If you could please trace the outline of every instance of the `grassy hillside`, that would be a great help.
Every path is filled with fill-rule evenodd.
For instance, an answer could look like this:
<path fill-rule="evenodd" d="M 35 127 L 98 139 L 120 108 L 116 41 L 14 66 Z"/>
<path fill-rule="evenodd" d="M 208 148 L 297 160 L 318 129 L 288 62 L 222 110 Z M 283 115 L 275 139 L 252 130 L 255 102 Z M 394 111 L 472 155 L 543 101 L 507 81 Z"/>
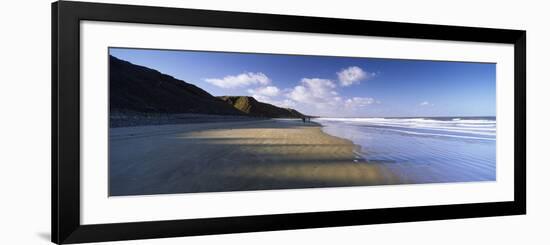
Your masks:
<path fill-rule="evenodd" d="M 248 96 L 222 96 L 218 98 L 220 98 L 228 103 L 232 105 L 239 110 L 249 115 L 258 117 L 281 118 L 300 118 L 305 116 L 298 111 L 288 108 L 283 108 L 279 107 L 266 103 L 260 102 L 252 97 Z"/>

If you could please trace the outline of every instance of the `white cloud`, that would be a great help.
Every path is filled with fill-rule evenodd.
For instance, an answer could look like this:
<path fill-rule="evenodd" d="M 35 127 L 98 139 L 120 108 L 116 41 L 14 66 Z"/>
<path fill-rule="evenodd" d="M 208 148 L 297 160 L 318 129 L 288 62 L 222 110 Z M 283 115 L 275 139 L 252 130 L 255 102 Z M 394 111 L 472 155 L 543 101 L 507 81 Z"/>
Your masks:
<path fill-rule="evenodd" d="M 434 104 L 432 104 L 427 101 L 424 101 L 422 102 L 418 105 L 423 106 L 430 106 Z"/>
<path fill-rule="evenodd" d="M 249 89 L 247 90 L 250 94 L 255 95 L 259 95 L 272 97 L 277 96 L 279 95 L 280 91 L 277 87 L 273 86 L 268 86 L 264 87 L 260 87 L 255 89 Z"/>
<path fill-rule="evenodd" d="M 267 103 L 271 103 L 272 102 L 271 98 L 266 96 L 260 95 L 252 95 L 253 98 L 261 102 Z"/>
<path fill-rule="evenodd" d="M 355 66 L 352 66 L 345 69 L 343 69 L 339 72 L 337 72 L 337 75 L 341 86 L 349 86 L 353 84 L 359 84 L 361 80 L 367 79 L 374 75 L 375 74 L 370 74 L 366 72 L 359 67 Z"/>
<path fill-rule="evenodd" d="M 267 86 L 265 87 L 261 87 L 254 89 L 250 89 L 246 90 L 251 94 L 252 94 L 252 97 L 261 102 L 267 103 L 280 107 L 288 108 L 296 105 L 297 104 L 288 99 L 281 100 L 274 98 L 281 94 L 281 90 L 278 88 L 274 86 Z"/>
<path fill-rule="evenodd" d="M 303 78 L 300 85 L 296 86 L 287 93 L 286 96 L 296 103 L 296 107 L 299 109 L 303 108 L 308 109 L 305 113 L 325 115 L 343 115 L 372 104 L 380 104 L 381 102 L 369 97 L 358 97 L 342 98 L 336 90 L 337 86 L 331 80 L 315 78 Z"/>
<path fill-rule="evenodd" d="M 207 82 L 219 87 L 224 88 L 229 88 L 244 87 L 252 85 L 267 85 L 271 83 L 271 80 L 264 74 L 260 72 L 256 73 L 249 72 L 247 73 L 243 73 L 233 76 L 234 75 L 229 75 L 222 78 L 207 78 L 203 80 Z"/>
<path fill-rule="evenodd" d="M 292 108 L 296 106 L 296 103 L 293 101 L 289 99 L 285 99 L 281 101 L 273 101 L 273 104 L 280 107 L 287 108 Z"/>
<path fill-rule="evenodd" d="M 292 107 L 296 106 L 296 103 L 294 101 L 287 99 L 285 99 L 282 104 L 283 105 L 287 107 Z"/>
<path fill-rule="evenodd" d="M 261 95 L 253 95 L 252 97 L 256 99 L 257 101 L 274 105 L 279 107 L 286 108 L 293 108 L 296 106 L 296 102 L 293 101 L 289 99 L 279 100 L 267 96 Z"/>
<path fill-rule="evenodd" d="M 344 104 L 346 108 L 351 109 L 357 109 L 361 107 L 364 107 L 371 104 L 376 103 L 380 103 L 373 98 L 365 97 L 352 97 L 354 98 L 347 99 Z"/>
<path fill-rule="evenodd" d="M 303 78 L 301 81 L 301 85 L 295 86 L 287 95 L 287 97 L 297 102 L 311 105 L 315 105 L 317 107 L 324 107 L 328 105 L 333 105 L 337 102 L 342 100 L 338 95 L 338 93 L 333 89 L 337 87 L 332 81 L 327 79 L 311 78 Z"/>

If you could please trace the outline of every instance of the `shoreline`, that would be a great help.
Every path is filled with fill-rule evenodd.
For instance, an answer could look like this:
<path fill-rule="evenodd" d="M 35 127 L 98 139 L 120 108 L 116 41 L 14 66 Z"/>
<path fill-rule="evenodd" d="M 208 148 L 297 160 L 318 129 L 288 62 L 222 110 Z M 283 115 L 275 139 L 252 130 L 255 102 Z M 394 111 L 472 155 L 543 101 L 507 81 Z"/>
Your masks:
<path fill-rule="evenodd" d="M 356 153 L 360 147 L 349 140 L 326 134 L 322 129 L 322 125 L 314 122 L 303 123 L 300 119 L 260 119 L 247 121 L 143 126 L 110 128 L 109 143 L 109 196 L 236 191 L 308 188 L 377 185 L 402 183 L 404 181 L 383 165 L 368 163 Z"/>
<path fill-rule="evenodd" d="M 240 115 L 223 115 L 209 114 L 187 113 L 172 114 L 162 113 L 150 113 L 128 112 L 111 112 L 109 115 L 109 127 L 113 128 L 147 126 L 172 125 L 179 124 L 211 123 L 222 122 L 248 121 L 263 120 L 267 120 L 270 118 L 265 118 Z"/>
<path fill-rule="evenodd" d="M 433 120 L 433 118 L 415 119 L 384 119 L 380 118 L 370 119 L 325 119 L 317 121 L 323 125 L 323 132 L 338 137 L 349 139 L 354 143 L 361 146 L 361 154 L 367 163 L 383 163 L 394 172 L 401 175 L 403 180 L 410 183 L 440 183 L 459 182 L 496 181 L 496 169 L 494 128 L 496 123 L 494 119 L 448 118 L 444 120 Z"/>

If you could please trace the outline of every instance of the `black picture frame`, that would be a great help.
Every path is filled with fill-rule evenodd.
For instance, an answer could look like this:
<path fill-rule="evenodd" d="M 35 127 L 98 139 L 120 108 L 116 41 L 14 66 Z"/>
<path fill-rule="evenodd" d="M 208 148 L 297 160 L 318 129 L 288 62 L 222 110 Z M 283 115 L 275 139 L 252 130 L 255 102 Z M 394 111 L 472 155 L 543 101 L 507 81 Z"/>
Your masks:
<path fill-rule="evenodd" d="M 202 235 L 342 226 L 480 217 L 526 214 L 526 31 L 422 24 L 295 16 L 186 9 L 62 1 L 52 4 L 52 144 L 51 173 L 52 177 L 51 222 L 52 242 L 60 244 Z M 86 225 L 80 224 L 80 40 L 80 24 L 83 20 L 209 27 L 277 31 L 425 39 L 514 44 L 514 50 L 515 126 L 514 133 L 514 201 L 374 209 L 229 217 Z"/>

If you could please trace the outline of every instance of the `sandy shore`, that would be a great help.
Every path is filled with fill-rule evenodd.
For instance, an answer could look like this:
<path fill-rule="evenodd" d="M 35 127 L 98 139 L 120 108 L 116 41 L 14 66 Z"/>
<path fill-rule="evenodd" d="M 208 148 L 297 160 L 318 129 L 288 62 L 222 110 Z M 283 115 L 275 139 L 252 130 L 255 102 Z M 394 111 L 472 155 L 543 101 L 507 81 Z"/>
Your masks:
<path fill-rule="evenodd" d="M 382 164 L 366 163 L 356 156 L 357 146 L 347 140 L 331 136 L 322 132 L 320 125 L 313 123 L 304 124 L 299 120 L 259 120 L 255 121 L 193 124 L 110 128 L 110 138 L 109 191 L 111 196 L 130 195 L 257 190 L 345 186 L 395 184 L 403 181 Z"/>

